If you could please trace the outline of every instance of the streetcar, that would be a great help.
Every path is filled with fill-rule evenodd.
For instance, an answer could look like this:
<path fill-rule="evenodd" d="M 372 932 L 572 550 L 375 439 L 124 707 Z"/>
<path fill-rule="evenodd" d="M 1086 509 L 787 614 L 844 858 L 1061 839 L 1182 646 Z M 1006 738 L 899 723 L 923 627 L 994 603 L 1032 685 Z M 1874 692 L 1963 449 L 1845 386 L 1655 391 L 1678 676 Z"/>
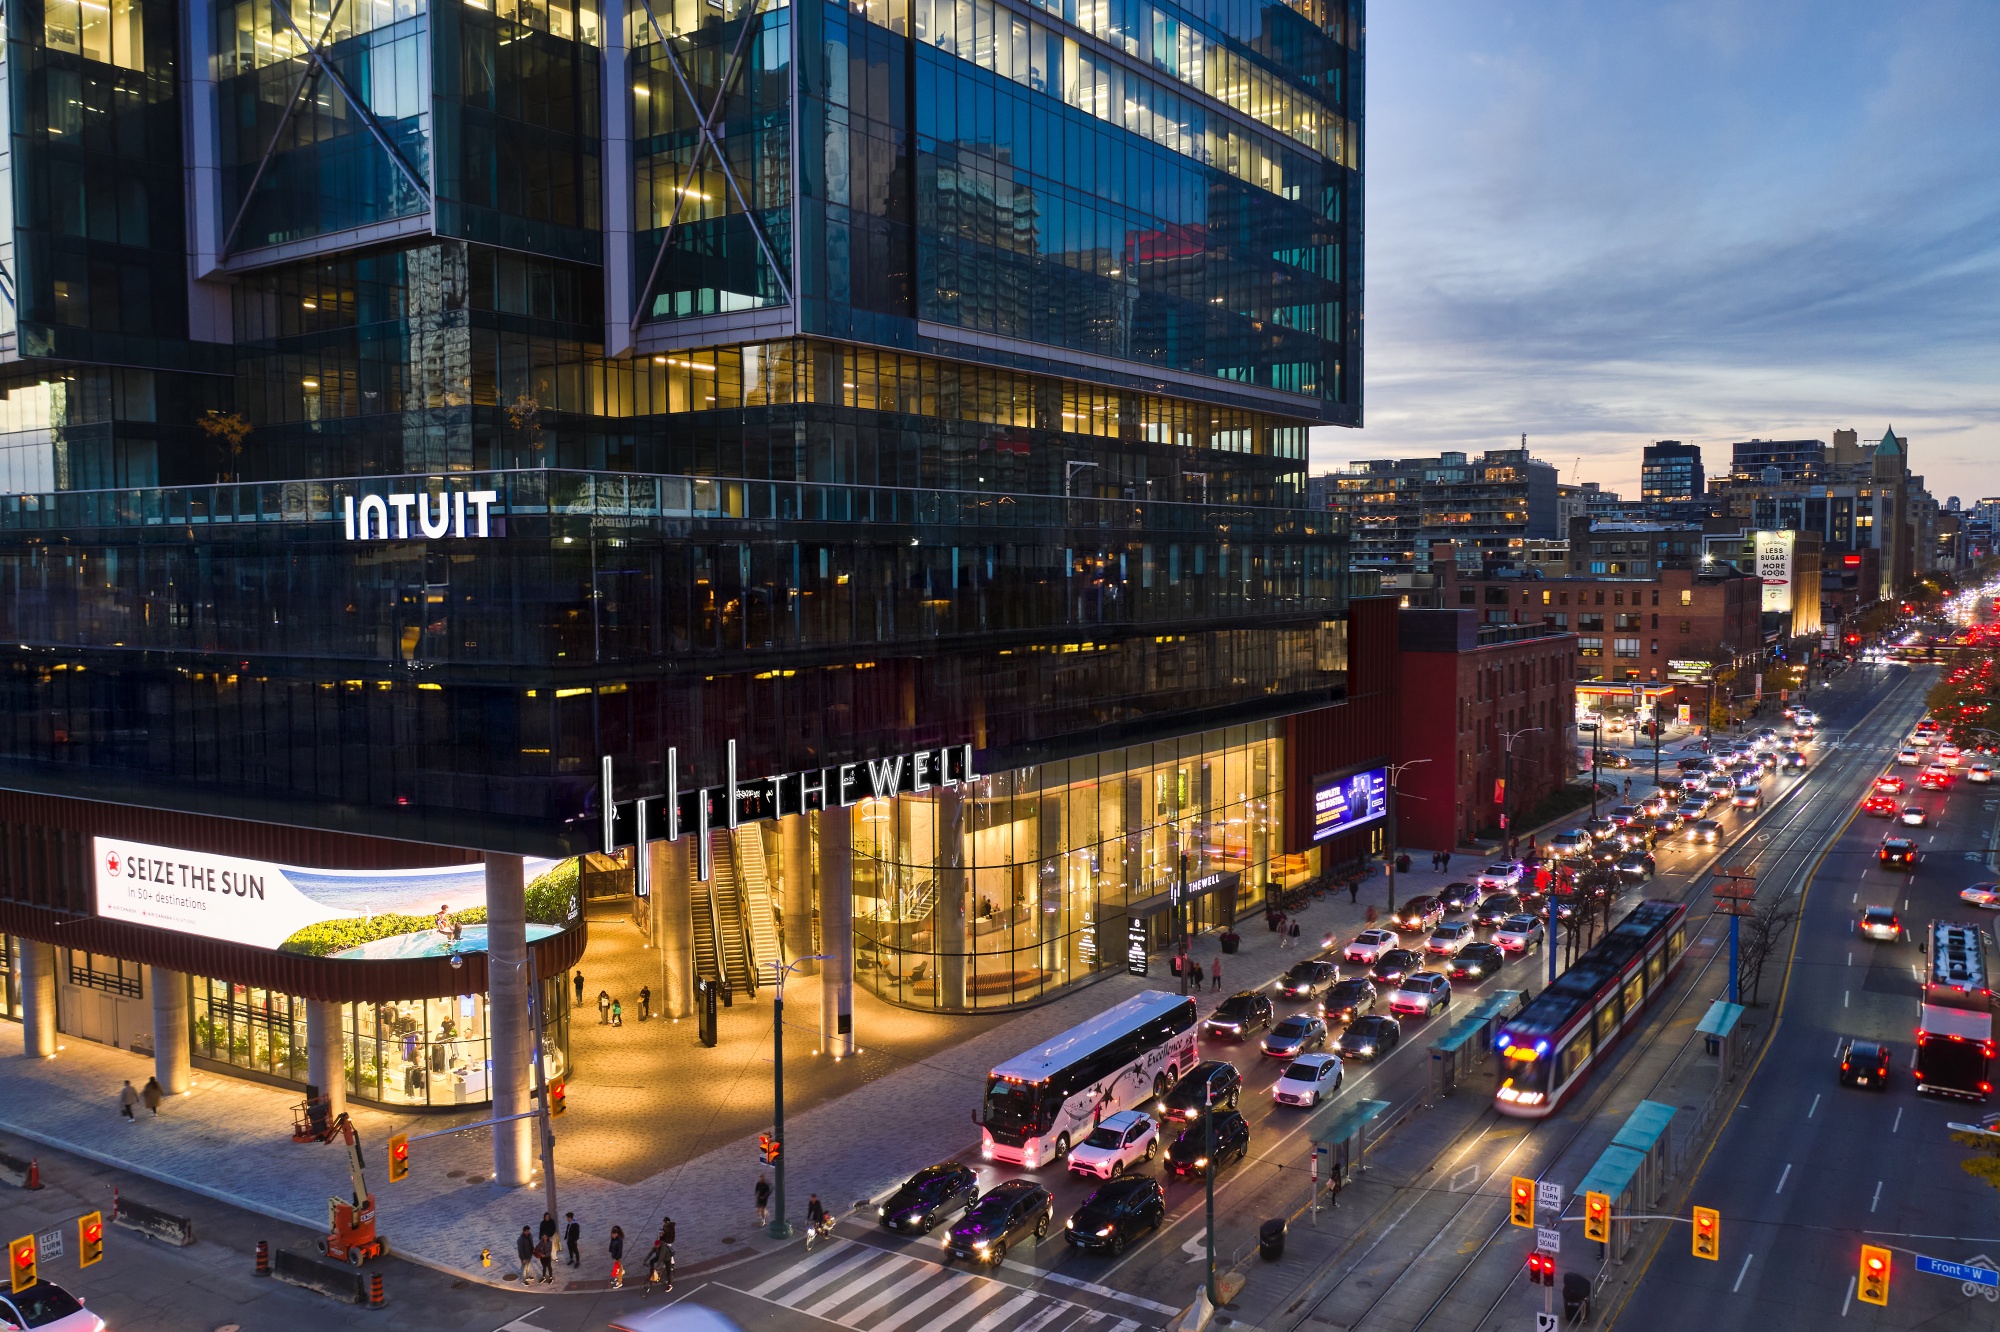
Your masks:
<path fill-rule="evenodd" d="M 1494 1104 L 1499 1113 L 1520 1118 L 1546 1118 L 1585 1082 L 1591 1070 L 1606 1059 L 1622 1033 L 1639 1022 L 1647 1008 L 1674 975 L 1686 951 L 1686 905 L 1676 902 L 1646 899 L 1637 906 L 1595 946 L 1499 1030 L 1494 1042 L 1500 1077 Z"/>

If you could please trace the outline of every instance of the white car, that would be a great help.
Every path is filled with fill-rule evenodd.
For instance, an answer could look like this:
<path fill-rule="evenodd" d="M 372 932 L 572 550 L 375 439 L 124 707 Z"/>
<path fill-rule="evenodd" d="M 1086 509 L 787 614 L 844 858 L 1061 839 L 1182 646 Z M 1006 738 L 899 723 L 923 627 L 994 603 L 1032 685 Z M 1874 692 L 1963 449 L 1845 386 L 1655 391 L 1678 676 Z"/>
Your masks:
<path fill-rule="evenodd" d="M 1518 886 L 1522 879 L 1522 866 L 1516 862 L 1501 862 L 1485 866 L 1475 878 L 1475 884 L 1485 892 L 1510 891 Z"/>
<path fill-rule="evenodd" d="M 1448 976 L 1435 972 L 1416 972 L 1404 978 L 1391 1000 L 1391 1011 L 1399 1016 L 1406 1015 L 1428 1017 L 1434 1012 L 1448 1009 L 1451 996 L 1451 989 Z"/>
<path fill-rule="evenodd" d="M 1927 822 L 1927 815 L 1923 807 L 1914 804 L 1905 807 L 1900 813 L 1900 823 L 1909 826 L 1925 826 Z"/>
<path fill-rule="evenodd" d="M 1983 784 L 1991 784 L 1993 772 L 1991 764 L 1983 760 L 1977 760 L 1970 764 L 1967 773 L 1968 780 L 1974 783 Z"/>
<path fill-rule="evenodd" d="M 1539 916 L 1522 914 L 1510 917 L 1496 928 L 1490 940 L 1503 951 L 1524 953 L 1542 945 L 1545 935 L 1544 925 Z"/>
<path fill-rule="evenodd" d="M 1451 922 L 1440 925 L 1428 938 L 1423 950 L 1427 956 L 1449 958 L 1454 957 L 1477 938 L 1473 926 L 1468 922 Z"/>
<path fill-rule="evenodd" d="M 1328 1053 L 1312 1053 L 1299 1056 L 1289 1064 L 1274 1085 L 1272 1092 L 1274 1103 L 1307 1107 L 1315 1106 L 1338 1091 L 1344 1078 L 1342 1063 L 1338 1056 Z"/>
<path fill-rule="evenodd" d="M 1753 809 L 1761 805 L 1761 792 L 1757 785 L 1749 782 L 1735 788 L 1731 800 L 1732 805 L 1739 809 Z"/>
<path fill-rule="evenodd" d="M 1898 752 L 1896 763 L 1903 766 L 1918 766 L 1921 761 L 1917 748 L 1912 747 L 1905 747 Z"/>
<path fill-rule="evenodd" d="M 1947 743 L 1937 747 L 1937 758 L 1945 764 L 1955 766 L 1962 755 L 1962 750 L 1958 746 Z"/>
<path fill-rule="evenodd" d="M 1961 891 L 1960 898 L 1967 903 L 1989 909 L 2000 910 L 2000 884 L 1985 882 L 1972 885 Z"/>
<path fill-rule="evenodd" d="M 1372 965 L 1378 961 L 1382 953 L 1400 946 L 1400 937 L 1395 932 L 1378 928 L 1371 928 L 1363 931 L 1347 945 L 1343 952 L 1344 961 Z"/>
<path fill-rule="evenodd" d="M 0 1293 L 0 1327 L 31 1329 L 35 1332 L 103 1332 L 106 1326 L 104 1320 L 84 1308 L 81 1300 L 53 1282 L 41 1280 L 18 1293 Z"/>
<path fill-rule="evenodd" d="M 1932 745 L 1934 738 L 1934 732 L 1919 731 L 1911 737 L 1912 745 L 1919 748 L 1924 748 Z"/>
<path fill-rule="evenodd" d="M 1073 1147 L 1068 1162 L 1069 1172 L 1104 1179 L 1114 1178 L 1136 1163 L 1153 1159 L 1159 1148 L 1158 1126 L 1151 1116 L 1138 1111 L 1123 1111 L 1107 1117 L 1079 1144 Z"/>
<path fill-rule="evenodd" d="M 1558 857 L 1567 857 L 1580 855 L 1587 851 L 1591 845 L 1592 840 L 1588 834 L 1580 829 L 1571 829 L 1554 835 L 1550 840 L 1548 846 L 1551 854 Z"/>

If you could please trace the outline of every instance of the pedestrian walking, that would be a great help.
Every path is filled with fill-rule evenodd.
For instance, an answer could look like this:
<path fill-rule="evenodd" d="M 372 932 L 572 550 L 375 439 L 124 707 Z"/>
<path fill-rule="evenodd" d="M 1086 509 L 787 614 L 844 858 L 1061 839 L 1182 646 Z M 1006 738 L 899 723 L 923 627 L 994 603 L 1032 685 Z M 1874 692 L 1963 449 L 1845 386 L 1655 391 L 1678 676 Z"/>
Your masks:
<path fill-rule="evenodd" d="M 815 1192 L 809 1196 L 809 1201 L 806 1211 L 808 1226 L 807 1242 L 809 1247 L 815 1237 L 831 1231 L 831 1219 Z"/>
<path fill-rule="evenodd" d="M 520 1264 L 520 1277 L 523 1282 L 530 1280 L 531 1266 L 534 1259 L 535 1243 L 530 1227 L 524 1224 L 517 1239 L 517 1253 Z"/>
<path fill-rule="evenodd" d="M 1348 885 L 1350 890 L 1350 896 L 1351 904 L 1358 903 L 1359 878 L 1351 878 Z"/>
<path fill-rule="evenodd" d="M 600 1025 L 608 1025 L 610 1021 L 610 1012 L 612 1001 L 607 990 L 601 989 L 597 998 L 597 1006 L 600 1013 Z"/>
<path fill-rule="evenodd" d="M 612 1289 L 622 1288 L 624 1273 L 623 1259 L 624 1251 L 624 1234 L 621 1227 L 614 1225 L 611 1229 L 608 1249 L 612 1262 Z"/>
<path fill-rule="evenodd" d="M 661 1293 L 669 1293 L 673 1290 L 672 1269 L 672 1246 L 662 1237 L 655 1240 L 649 1251 L 646 1259 L 648 1288 L 657 1287 Z"/>
<path fill-rule="evenodd" d="M 580 1247 L 581 1229 L 572 1212 L 566 1212 L 563 1234 L 568 1265 L 572 1267 L 580 1267 Z"/>
<path fill-rule="evenodd" d="M 767 1177 L 761 1174 L 756 1183 L 754 1193 L 759 1227 L 768 1225 L 769 1202 L 771 1194 L 771 1186 Z"/>
<path fill-rule="evenodd" d="M 1373 904 L 1366 909 L 1365 918 L 1365 922 L 1369 925 L 1374 925 L 1378 918 L 1377 908 Z"/>
<path fill-rule="evenodd" d="M 1222 963 L 1219 954 L 1211 963 L 1211 991 L 1219 991 L 1222 983 Z"/>
<path fill-rule="evenodd" d="M 611 1024 L 615 1027 L 622 1027 L 622 1002 L 614 999 L 611 1005 Z"/>
<path fill-rule="evenodd" d="M 639 996 L 639 1021 L 649 1020 L 650 1014 L 651 991 L 649 986 L 642 986 Z"/>
<path fill-rule="evenodd" d="M 133 1108 L 140 1100 L 139 1094 L 133 1087 L 129 1079 L 126 1079 L 119 1097 L 120 1112 L 125 1121 L 134 1122 L 134 1112 Z"/>
<path fill-rule="evenodd" d="M 541 1276 L 540 1278 L 544 1284 L 553 1284 L 552 1261 L 553 1238 L 545 1233 L 537 1242 L 534 1249 L 534 1255 L 539 1265 Z"/>
<path fill-rule="evenodd" d="M 573 973 L 575 1004 L 580 1007 L 584 1000 L 585 984 L 583 973 L 579 970 Z"/>
<path fill-rule="evenodd" d="M 1294 946 L 1298 946 L 1298 942 L 1301 936 L 1301 930 L 1298 923 L 1295 919 L 1290 925 L 1289 930 L 1289 936 Z"/>
<path fill-rule="evenodd" d="M 141 1093 L 141 1098 L 152 1116 L 156 1116 L 164 1094 L 158 1082 L 156 1077 L 149 1077 Z"/>

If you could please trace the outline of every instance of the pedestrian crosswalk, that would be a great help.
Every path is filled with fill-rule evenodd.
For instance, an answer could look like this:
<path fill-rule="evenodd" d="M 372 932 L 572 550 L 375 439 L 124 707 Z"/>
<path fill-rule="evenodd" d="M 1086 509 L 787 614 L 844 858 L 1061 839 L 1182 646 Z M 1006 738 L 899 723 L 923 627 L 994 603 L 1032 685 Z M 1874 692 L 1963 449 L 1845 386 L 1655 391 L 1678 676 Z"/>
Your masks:
<path fill-rule="evenodd" d="M 1139 1322 L 1035 1290 L 912 1255 L 838 1238 L 743 1293 L 857 1332 L 1138 1332 Z"/>

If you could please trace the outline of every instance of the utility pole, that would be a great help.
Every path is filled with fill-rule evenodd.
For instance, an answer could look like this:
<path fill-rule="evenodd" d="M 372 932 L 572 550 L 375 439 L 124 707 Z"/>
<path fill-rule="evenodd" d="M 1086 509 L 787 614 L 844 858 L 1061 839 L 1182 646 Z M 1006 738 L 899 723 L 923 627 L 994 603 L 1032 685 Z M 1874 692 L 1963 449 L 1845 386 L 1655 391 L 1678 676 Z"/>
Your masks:
<path fill-rule="evenodd" d="M 1599 740 L 1602 724 L 1600 712 L 1600 720 L 1588 724 L 1592 739 L 1591 774 L 1591 817 L 1593 821 L 1598 817 Z"/>
<path fill-rule="evenodd" d="M 1530 727 L 1503 733 L 1503 785 L 1502 824 L 1510 849 L 1514 835 L 1511 814 L 1514 798 L 1511 770 L 1512 751 L 1515 740 L 1527 734 L 1541 732 L 1541 727 Z M 1560 874 L 1552 874 L 1548 882 L 1548 922 L 1545 949 L 1549 958 L 1549 978 L 1552 983 L 1556 977 L 1556 950 L 1559 937 L 1557 930 L 1558 923 L 1557 906 Z M 1595 730 L 1593 730 L 1593 818 L 1595 818 Z"/>
<path fill-rule="evenodd" d="M 774 1239 L 787 1239 L 794 1233 L 787 1219 L 785 1191 L 784 1106 L 783 1041 L 784 1019 L 784 981 L 793 970 L 807 963 L 830 959 L 828 954 L 799 958 L 788 965 L 773 959 L 775 990 L 773 1006 L 774 1066 L 774 1119 L 773 1138 L 777 1146 L 773 1167 L 775 1208 L 767 1233 Z"/>
<path fill-rule="evenodd" d="M 1215 1210 L 1213 1182 L 1216 1168 L 1215 1148 L 1213 1085 L 1211 1080 L 1205 1087 L 1206 1163 L 1204 1170 L 1206 1198 L 1206 1286 L 1210 1304 L 1219 1307 L 1222 1301 L 1217 1283 L 1215 1263 Z"/>
<path fill-rule="evenodd" d="M 1388 892 L 1388 915 L 1393 918 L 1396 898 L 1395 880 L 1397 851 L 1397 816 L 1398 786 L 1402 773 L 1410 767 L 1429 762 L 1427 758 L 1390 765 L 1387 772 L 1387 854 L 1385 858 Z"/>
<path fill-rule="evenodd" d="M 532 1035 L 532 1065 L 539 1110 L 538 1119 L 541 1160 L 547 1211 L 551 1217 L 559 1215 L 554 1164 L 554 1138 L 543 1052 L 543 1012 L 535 952 L 531 942 L 526 961 L 529 971 L 529 1013 Z"/>

